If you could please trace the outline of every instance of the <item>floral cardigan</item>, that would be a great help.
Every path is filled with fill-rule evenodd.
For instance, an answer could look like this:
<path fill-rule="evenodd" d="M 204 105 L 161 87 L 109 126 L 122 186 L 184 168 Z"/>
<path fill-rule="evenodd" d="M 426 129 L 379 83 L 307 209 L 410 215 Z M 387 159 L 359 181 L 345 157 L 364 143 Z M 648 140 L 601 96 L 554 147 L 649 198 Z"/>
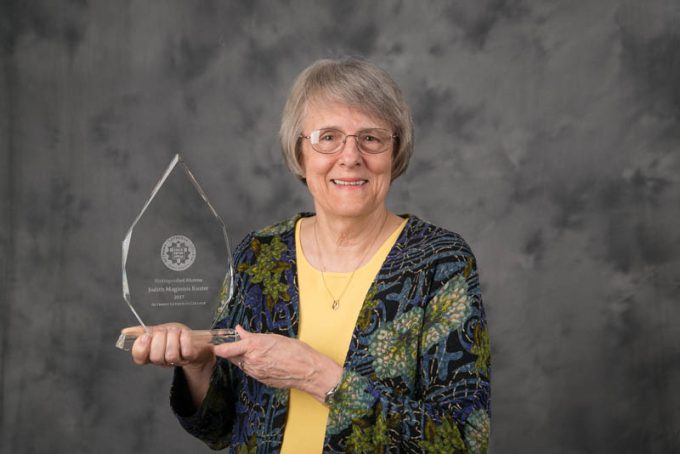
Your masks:
<path fill-rule="evenodd" d="M 489 341 L 474 255 L 460 236 L 408 215 L 408 221 L 373 282 L 362 306 L 350 343 L 338 392 L 330 409 L 324 443 L 324 452 L 385 452 L 482 453 L 487 451 L 490 426 Z M 186 383 L 180 367 L 176 372 L 171 395 L 171 404 L 183 428 L 215 449 L 229 448 L 232 453 L 272 453 L 280 451 L 286 422 L 289 391 L 267 386 L 249 377 L 226 360 L 218 359 L 206 397 L 198 410 L 193 412 Z M 248 235 L 235 251 L 236 276 L 234 297 L 229 305 L 221 310 L 216 326 L 222 328 L 240 324 L 249 331 L 296 337 L 299 324 L 299 298 L 297 281 L 294 224 L 300 216 Z"/>

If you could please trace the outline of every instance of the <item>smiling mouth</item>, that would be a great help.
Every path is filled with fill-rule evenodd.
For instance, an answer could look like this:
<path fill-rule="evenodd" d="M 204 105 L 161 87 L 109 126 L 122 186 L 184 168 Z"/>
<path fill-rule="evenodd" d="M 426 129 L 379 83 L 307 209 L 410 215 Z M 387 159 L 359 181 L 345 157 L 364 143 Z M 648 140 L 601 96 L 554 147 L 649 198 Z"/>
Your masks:
<path fill-rule="evenodd" d="M 361 186 L 367 183 L 369 181 L 367 180 L 357 180 L 347 181 L 332 179 L 331 181 L 335 184 L 339 186 Z"/>

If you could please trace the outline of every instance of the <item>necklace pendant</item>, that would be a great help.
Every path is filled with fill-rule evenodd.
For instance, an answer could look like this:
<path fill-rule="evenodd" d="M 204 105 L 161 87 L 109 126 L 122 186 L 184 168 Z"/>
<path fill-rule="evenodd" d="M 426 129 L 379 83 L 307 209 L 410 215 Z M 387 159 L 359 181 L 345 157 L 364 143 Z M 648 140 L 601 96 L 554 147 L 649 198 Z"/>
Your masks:
<path fill-rule="evenodd" d="M 332 305 L 332 309 L 335 310 L 337 310 L 339 307 L 339 302 L 338 300 L 334 300 Z"/>

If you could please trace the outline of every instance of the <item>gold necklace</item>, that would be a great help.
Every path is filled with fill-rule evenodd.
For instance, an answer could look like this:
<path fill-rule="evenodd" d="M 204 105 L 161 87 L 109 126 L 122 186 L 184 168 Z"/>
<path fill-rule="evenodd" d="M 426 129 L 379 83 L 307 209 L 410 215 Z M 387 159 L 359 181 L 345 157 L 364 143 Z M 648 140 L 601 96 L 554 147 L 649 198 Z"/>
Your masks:
<path fill-rule="evenodd" d="M 382 231 L 389 215 L 387 213 L 376 235 L 373 239 L 370 245 L 366 250 L 357 265 L 352 272 L 340 295 L 336 299 L 328 286 L 325 279 L 325 272 L 326 268 L 323 260 L 316 227 L 318 221 L 315 219 L 313 228 L 314 232 L 315 241 L 322 269 L 321 274 L 323 284 L 327 292 L 333 301 L 332 306 L 332 310 L 338 310 L 340 306 L 340 301 L 349 287 L 354 275 L 365 259 L 368 253 L 372 248 L 375 242 Z"/>

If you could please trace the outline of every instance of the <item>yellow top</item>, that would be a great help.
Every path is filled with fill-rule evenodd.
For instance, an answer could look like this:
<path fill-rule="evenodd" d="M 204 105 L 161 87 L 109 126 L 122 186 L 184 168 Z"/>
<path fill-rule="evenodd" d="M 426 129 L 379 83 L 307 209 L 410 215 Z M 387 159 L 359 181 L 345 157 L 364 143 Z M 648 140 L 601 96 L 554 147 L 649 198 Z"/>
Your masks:
<path fill-rule="evenodd" d="M 300 318 L 298 339 L 331 358 L 340 365 L 344 364 L 357 318 L 368 290 L 389 252 L 408 221 L 404 220 L 366 264 L 356 270 L 349 287 L 344 291 L 352 273 L 325 272 L 323 276 L 330 292 L 336 299 L 342 295 L 337 311 L 332 309 L 333 299 L 324 285 L 321 272 L 313 267 L 304 256 L 300 241 L 300 221 L 297 221 L 295 234 L 300 308 Z M 310 395 L 296 389 L 291 389 L 288 412 L 281 453 L 321 453 L 327 424 L 328 408 L 319 402 Z"/>

